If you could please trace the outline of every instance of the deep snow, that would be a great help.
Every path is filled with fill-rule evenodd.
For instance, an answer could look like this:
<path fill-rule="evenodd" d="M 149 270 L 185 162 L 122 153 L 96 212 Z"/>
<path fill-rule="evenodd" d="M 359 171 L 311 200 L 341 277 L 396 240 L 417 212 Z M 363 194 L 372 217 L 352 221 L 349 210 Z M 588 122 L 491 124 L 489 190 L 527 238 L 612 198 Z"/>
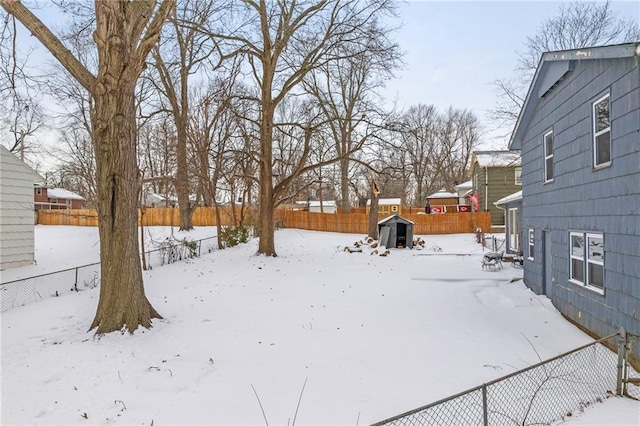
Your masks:
<path fill-rule="evenodd" d="M 292 423 L 301 394 L 296 424 L 368 424 L 448 396 L 539 361 L 537 353 L 545 359 L 593 340 L 562 318 L 545 297 L 532 294 L 521 282 L 522 270 L 508 265 L 497 271 L 482 271 L 480 261 L 482 250 L 471 235 L 426 236 L 426 250 L 392 250 L 388 257 L 343 251 L 363 236 L 288 229 L 276 232 L 277 258 L 256 257 L 256 241 L 194 259 L 145 271 L 145 288 L 150 301 L 164 317 L 149 330 L 123 335 L 116 333 L 97 339 L 87 329 L 95 312 L 99 290 L 94 289 L 50 299 L 2 313 L 2 424 L 263 424 L 262 406 L 269 424 Z M 29 274 L 87 263 L 98 257 L 97 229 L 36 226 L 37 266 L 2 272 L 2 282 Z M 636 401 L 613 399 L 571 420 L 569 424 L 640 424 L 640 409 Z M 215 228 L 200 228 L 188 238 L 198 239 L 215 234 Z M 171 232 L 165 228 L 152 228 L 156 241 Z"/>

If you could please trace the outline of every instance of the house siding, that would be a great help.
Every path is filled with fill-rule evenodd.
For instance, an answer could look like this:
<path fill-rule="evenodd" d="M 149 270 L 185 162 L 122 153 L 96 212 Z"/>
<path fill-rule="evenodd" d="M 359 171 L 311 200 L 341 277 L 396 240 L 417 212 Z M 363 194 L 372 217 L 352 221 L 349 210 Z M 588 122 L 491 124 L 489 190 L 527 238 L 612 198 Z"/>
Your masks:
<path fill-rule="evenodd" d="M 521 185 L 515 185 L 515 167 L 479 167 L 476 165 L 473 176 L 474 187 L 478 193 L 479 205 L 480 211 L 489 211 L 491 214 L 491 223 L 495 226 L 504 226 L 505 222 L 504 211 L 496 206 L 495 202 L 509 195 L 522 189 Z"/>
<path fill-rule="evenodd" d="M 34 260 L 34 214 L 33 187 L 36 174 L 3 147 L 0 157 L 0 269 L 4 269 L 32 264 Z"/>
<path fill-rule="evenodd" d="M 536 228 L 536 241 L 543 229 L 551 239 L 551 274 L 553 278 L 551 296 L 552 302 L 565 316 L 601 336 L 616 332 L 621 325 L 630 333 L 640 335 L 640 162 L 640 71 L 635 58 L 604 59 L 577 62 L 576 69 L 540 100 L 524 136 L 522 146 L 523 228 Z M 596 232 L 604 235 L 604 295 L 569 281 L 569 231 Z M 597 169 L 593 167 L 592 103 L 607 92 L 610 96 L 611 140 L 611 165 Z M 525 282 L 536 293 L 543 293 L 544 273 L 542 259 L 542 244 L 536 244 L 534 262 L 525 262 Z M 554 180 L 544 183 L 543 134 L 549 130 L 554 132 Z M 635 347 L 634 356 L 640 359 L 640 348 Z"/>

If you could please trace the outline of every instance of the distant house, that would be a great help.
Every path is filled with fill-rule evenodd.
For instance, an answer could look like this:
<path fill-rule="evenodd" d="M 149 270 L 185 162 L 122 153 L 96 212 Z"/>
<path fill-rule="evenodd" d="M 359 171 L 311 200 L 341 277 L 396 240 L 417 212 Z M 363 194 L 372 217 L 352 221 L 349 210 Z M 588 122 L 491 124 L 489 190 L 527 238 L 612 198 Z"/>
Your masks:
<path fill-rule="evenodd" d="M 603 336 L 616 332 L 622 325 L 629 334 L 640 335 L 640 71 L 638 64 L 640 43 L 623 44 L 546 53 L 542 55 L 510 141 L 510 148 L 522 152 L 522 223 L 525 240 L 524 282 L 537 294 L 546 294 L 561 313 L 593 334 Z M 633 345 L 633 357 L 640 366 L 640 345 Z"/>
<path fill-rule="evenodd" d="M 333 214 L 337 213 L 337 204 L 335 200 L 325 201 L 308 201 L 308 208 L 309 212 L 316 213 L 329 213 Z M 321 207 L 322 204 L 322 209 Z"/>
<path fill-rule="evenodd" d="M 32 264 L 34 260 L 34 208 L 33 189 L 34 183 L 44 181 L 42 177 L 3 147 L 0 145 L 0 270 Z"/>
<path fill-rule="evenodd" d="M 459 202 L 459 198 L 457 193 L 448 192 L 443 188 L 435 193 L 428 196 L 427 200 L 429 204 L 431 214 L 447 213 L 458 212 L 459 210 L 458 206 Z M 467 211 L 465 208 L 463 211 Z"/>
<path fill-rule="evenodd" d="M 378 201 L 378 214 L 384 215 L 401 214 L 401 198 L 380 198 Z M 369 214 L 371 204 L 371 200 L 369 198 L 366 205 L 366 213 Z"/>
<path fill-rule="evenodd" d="M 143 206 L 152 208 L 159 207 L 157 208 L 164 207 L 175 207 L 176 202 L 170 197 L 160 194 L 152 192 L 146 191 L 148 192 L 144 192 L 142 199 Z"/>
<path fill-rule="evenodd" d="M 463 204 L 468 205 L 469 203 L 469 198 L 473 192 L 473 182 L 474 181 L 470 180 L 459 184 L 454 185 L 454 190 L 457 194 L 459 198 L 459 204 Z"/>
<path fill-rule="evenodd" d="M 477 194 L 478 211 L 487 211 L 491 213 L 491 221 L 493 226 L 505 226 L 503 211 L 493 204 L 500 199 L 521 189 L 521 162 L 519 153 L 510 151 L 475 151 L 472 156 L 471 171 L 474 194 Z"/>
<path fill-rule="evenodd" d="M 505 250 L 507 253 L 518 254 L 523 251 L 523 243 L 528 250 L 528 239 L 529 235 L 525 235 L 523 241 L 522 228 L 522 190 L 494 202 L 496 206 L 504 210 L 505 220 L 505 227 L 506 245 Z M 532 234 L 530 237 L 533 238 Z"/>
<path fill-rule="evenodd" d="M 80 209 L 84 208 L 85 198 L 71 191 L 60 188 L 50 188 L 41 184 L 36 184 L 33 189 L 34 195 L 34 204 L 36 210 L 49 209 Z"/>

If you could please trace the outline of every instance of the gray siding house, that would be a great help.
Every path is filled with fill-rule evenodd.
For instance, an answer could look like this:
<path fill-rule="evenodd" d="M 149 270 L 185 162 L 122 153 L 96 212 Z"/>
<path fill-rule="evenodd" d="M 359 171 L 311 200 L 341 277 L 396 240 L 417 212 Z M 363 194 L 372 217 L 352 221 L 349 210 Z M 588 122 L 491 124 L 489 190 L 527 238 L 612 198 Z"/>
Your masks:
<path fill-rule="evenodd" d="M 594 335 L 603 336 L 616 332 L 622 325 L 630 334 L 640 335 L 640 70 L 639 65 L 640 43 L 633 43 L 546 53 L 542 56 L 510 141 L 510 149 L 522 151 L 522 235 L 532 235 L 531 256 L 525 256 L 524 276 L 525 284 L 538 294 L 546 294 L 561 313 Z M 633 345 L 635 361 L 640 360 L 640 345 Z"/>

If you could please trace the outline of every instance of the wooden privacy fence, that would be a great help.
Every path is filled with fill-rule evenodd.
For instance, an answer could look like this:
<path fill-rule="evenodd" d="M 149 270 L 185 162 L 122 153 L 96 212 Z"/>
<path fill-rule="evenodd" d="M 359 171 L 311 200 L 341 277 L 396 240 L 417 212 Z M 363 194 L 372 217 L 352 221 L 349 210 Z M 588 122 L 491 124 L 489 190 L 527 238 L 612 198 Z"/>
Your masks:
<path fill-rule="evenodd" d="M 37 223 L 43 225 L 97 226 L 97 211 L 94 209 L 67 209 L 63 210 L 37 210 Z M 179 209 L 175 208 L 148 208 L 143 211 L 139 209 L 139 218 L 144 226 L 180 226 L 180 216 Z M 213 226 L 217 225 L 215 211 L 213 207 L 199 207 L 195 209 L 192 217 L 194 226 Z M 232 217 L 231 207 L 220 207 L 220 212 L 222 225 L 230 225 Z M 236 217 L 240 218 L 240 208 L 236 208 Z"/>
<path fill-rule="evenodd" d="M 364 234 L 368 234 L 368 215 L 363 213 L 335 214 L 312 213 L 305 211 L 298 211 L 277 209 L 275 216 L 277 223 L 281 227 L 333 232 Z M 472 213 L 421 214 L 402 214 L 404 218 L 414 222 L 414 235 L 466 233 L 474 233 L 479 227 L 484 232 L 491 232 L 491 218 L 489 212 L 474 212 Z M 38 210 L 38 224 L 48 225 L 97 226 L 97 213 L 95 209 L 89 209 L 71 210 Z M 179 208 L 148 208 L 139 216 L 145 226 L 179 226 Z M 216 226 L 215 211 L 213 207 L 197 207 L 193 215 L 193 226 Z M 230 225 L 232 216 L 230 207 L 220 207 L 222 225 Z M 383 220 L 386 216 L 379 215 L 378 220 Z M 240 213 L 238 208 L 237 217 Z"/>
<path fill-rule="evenodd" d="M 469 213 L 425 214 L 403 214 L 402 217 L 414 222 L 414 235 L 469 233 L 474 233 L 479 227 L 484 232 L 491 232 L 491 219 L 490 212 L 474 212 Z M 286 228 L 293 228 L 322 231 L 363 234 L 368 234 L 368 215 L 360 213 L 342 214 L 333 214 L 311 213 L 304 211 L 294 211 L 286 210 L 279 215 L 283 220 L 282 226 Z M 378 215 L 378 221 L 388 216 Z"/>

